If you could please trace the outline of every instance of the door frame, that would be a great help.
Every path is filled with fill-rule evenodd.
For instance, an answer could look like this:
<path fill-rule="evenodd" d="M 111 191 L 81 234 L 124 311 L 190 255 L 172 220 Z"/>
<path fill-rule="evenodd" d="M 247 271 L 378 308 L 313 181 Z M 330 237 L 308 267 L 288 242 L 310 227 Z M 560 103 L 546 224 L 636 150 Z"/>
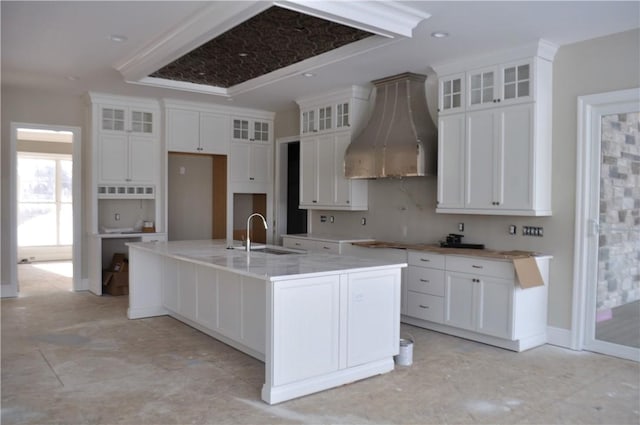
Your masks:
<path fill-rule="evenodd" d="M 627 105 L 637 106 L 640 99 L 640 88 L 624 90 L 581 96 L 577 100 L 578 119 L 577 124 L 576 199 L 575 222 L 573 297 L 571 344 L 571 348 L 577 350 L 590 349 L 623 358 L 638 360 L 638 349 L 595 340 L 595 293 L 589 283 L 589 277 L 597 272 L 597 260 L 594 245 L 597 241 L 599 219 L 591 210 L 594 200 L 599 198 L 599 180 L 594 179 L 594 165 L 596 160 L 599 168 L 600 148 L 601 116 L 611 114 Z"/>
<path fill-rule="evenodd" d="M 17 264 L 17 218 L 18 214 L 17 195 L 17 128 L 25 128 L 60 131 L 68 131 L 73 133 L 72 154 L 72 162 L 73 232 L 72 263 L 73 267 L 73 291 L 86 290 L 85 283 L 82 279 L 82 201 L 82 151 L 81 128 L 76 126 L 51 125 L 16 122 L 10 122 L 9 170 L 9 219 L 9 261 L 8 284 L 1 285 L 1 297 L 18 297 Z"/>
<path fill-rule="evenodd" d="M 281 244 L 281 235 L 286 234 L 287 226 L 286 187 L 286 178 L 288 161 L 287 150 L 287 144 L 300 141 L 300 136 L 289 136 L 276 139 L 275 148 L 275 170 L 274 174 L 275 185 L 274 208 L 275 225 L 273 231 L 273 244 Z M 311 211 L 307 209 L 307 231 L 311 233 Z"/>

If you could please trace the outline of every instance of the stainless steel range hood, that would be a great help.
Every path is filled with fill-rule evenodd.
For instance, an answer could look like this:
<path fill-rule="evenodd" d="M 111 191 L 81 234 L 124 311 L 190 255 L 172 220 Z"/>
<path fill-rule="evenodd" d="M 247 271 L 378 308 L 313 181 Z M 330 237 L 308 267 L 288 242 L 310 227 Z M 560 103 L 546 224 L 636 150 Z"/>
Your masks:
<path fill-rule="evenodd" d="M 425 89 L 426 76 L 412 73 L 405 73 L 398 75 L 373 81 L 377 91 L 374 109 L 366 127 L 349 145 L 345 154 L 345 177 L 357 179 L 435 175 L 437 168 L 437 130 L 429 114 L 426 102 Z"/>

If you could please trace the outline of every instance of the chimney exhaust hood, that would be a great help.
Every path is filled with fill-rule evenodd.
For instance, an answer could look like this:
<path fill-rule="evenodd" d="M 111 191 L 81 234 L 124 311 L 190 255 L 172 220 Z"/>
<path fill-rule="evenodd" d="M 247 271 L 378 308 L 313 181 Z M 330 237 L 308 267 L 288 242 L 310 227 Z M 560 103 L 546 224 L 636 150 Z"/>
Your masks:
<path fill-rule="evenodd" d="M 425 88 L 426 75 L 404 73 L 399 75 L 373 81 L 377 91 L 374 109 L 368 123 L 364 129 L 349 145 L 345 154 L 345 174 L 346 178 L 359 179 L 435 175 L 437 170 L 437 130 L 429 114 L 426 101 Z"/>

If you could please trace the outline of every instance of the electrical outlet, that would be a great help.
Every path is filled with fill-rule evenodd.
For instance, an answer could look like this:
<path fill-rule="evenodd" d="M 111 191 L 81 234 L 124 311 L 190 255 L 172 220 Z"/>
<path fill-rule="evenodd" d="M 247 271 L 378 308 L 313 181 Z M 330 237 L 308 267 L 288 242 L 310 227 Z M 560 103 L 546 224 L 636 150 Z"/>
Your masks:
<path fill-rule="evenodd" d="M 458 231 L 460 232 L 464 232 L 464 223 L 460 222 L 462 223 L 458 223 Z"/>
<path fill-rule="evenodd" d="M 329 219 L 330 223 L 334 223 L 335 219 L 334 216 L 330 216 Z"/>
<path fill-rule="evenodd" d="M 362 217 L 361 220 L 361 225 L 366 225 L 366 217 Z"/>
<path fill-rule="evenodd" d="M 115 217 L 114 215 L 115 221 L 119 221 L 120 219 L 120 215 L 119 213 L 115 213 Z"/>
<path fill-rule="evenodd" d="M 327 216 L 323 215 L 320 216 L 320 221 L 321 223 L 325 223 L 327 220 Z"/>
<path fill-rule="evenodd" d="M 514 225 L 510 225 L 509 228 L 509 234 L 511 235 L 515 235 L 517 231 L 517 227 Z"/>
<path fill-rule="evenodd" d="M 523 226 L 522 235 L 527 236 L 533 236 L 542 237 L 543 235 L 543 227 L 531 226 Z"/>

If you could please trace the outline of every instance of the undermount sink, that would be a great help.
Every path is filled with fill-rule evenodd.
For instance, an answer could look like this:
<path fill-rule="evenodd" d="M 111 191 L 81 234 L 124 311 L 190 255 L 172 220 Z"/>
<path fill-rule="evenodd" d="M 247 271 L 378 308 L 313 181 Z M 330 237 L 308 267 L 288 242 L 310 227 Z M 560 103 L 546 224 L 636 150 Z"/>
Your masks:
<path fill-rule="evenodd" d="M 265 247 L 265 248 L 252 249 L 251 251 L 254 252 L 258 252 L 277 255 L 297 254 L 301 254 L 302 252 L 291 251 L 279 249 Z"/>
<path fill-rule="evenodd" d="M 257 252 L 261 253 L 277 255 L 298 254 L 302 254 L 305 252 L 296 250 L 268 247 L 264 245 L 259 245 L 251 248 L 250 252 Z M 246 247 L 242 246 L 236 246 L 232 248 L 238 250 L 246 251 Z"/>

